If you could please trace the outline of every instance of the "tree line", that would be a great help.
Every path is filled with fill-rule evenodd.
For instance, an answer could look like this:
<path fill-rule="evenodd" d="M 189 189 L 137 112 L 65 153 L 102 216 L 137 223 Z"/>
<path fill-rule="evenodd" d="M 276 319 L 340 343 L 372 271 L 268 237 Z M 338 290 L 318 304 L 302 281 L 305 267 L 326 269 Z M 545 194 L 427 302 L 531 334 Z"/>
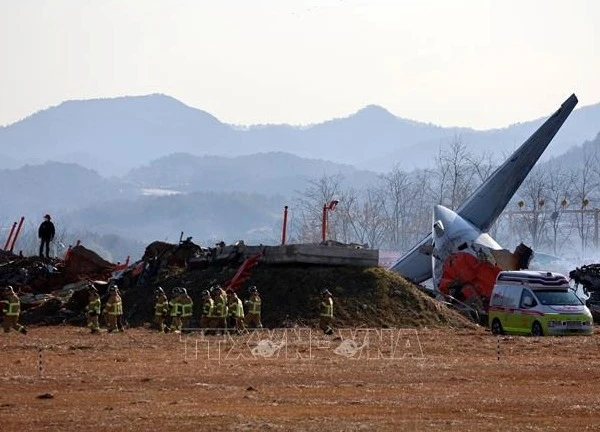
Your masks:
<path fill-rule="evenodd" d="M 335 199 L 339 202 L 334 210 L 327 211 L 327 238 L 341 242 L 367 244 L 372 248 L 404 252 L 408 250 L 431 231 L 433 204 L 440 204 L 455 210 L 499 165 L 490 154 L 474 154 L 457 137 L 445 149 L 440 149 L 433 168 L 408 171 L 398 165 L 389 172 L 378 177 L 377 181 L 361 189 L 346 186 L 347 179 L 341 174 L 325 175 L 308 181 L 306 189 L 297 191 L 290 219 L 290 242 L 321 242 L 321 226 L 324 205 Z M 559 159 L 537 164 L 527 177 L 501 216 L 491 228 L 490 233 L 503 247 L 512 249 L 521 241 L 536 249 L 557 255 L 565 253 L 583 256 L 597 245 L 598 192 L 600 185 L 600 167 L 598 154 L 592 146 L 584 146 L 582 159 L 576 166 L 565 166 Z"/>

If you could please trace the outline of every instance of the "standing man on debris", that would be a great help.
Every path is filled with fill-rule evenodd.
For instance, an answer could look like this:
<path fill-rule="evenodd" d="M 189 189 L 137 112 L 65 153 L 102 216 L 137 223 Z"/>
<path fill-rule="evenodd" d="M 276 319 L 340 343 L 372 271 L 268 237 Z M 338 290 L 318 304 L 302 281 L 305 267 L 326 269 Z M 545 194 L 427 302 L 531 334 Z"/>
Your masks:
<path fill-rule="evenodd" d="M 210 293 L 207 289 L 202 292 L 202 307 L 199 324 L 200 328 L 205 329 L 209 328 L 211 324 L 211 319 L 213 314 L 214 302 L 210 295 Z"/>
<path fill-rule="evenodd" d="M 11 328 L 24 334 L 27 334 L 27 329 L 18 323 L 20 312 L 20 301 L 18 297 L 11 286 L 7 286 L 2 289 L 2 297 L 5 299 L 1 301 L 3 309 L 3 327 L 4 333 L 9 333 Z"/>
<path fill-rule="evenodd" d="M 327 336 L 333 334 L 333 302 L 332 295 L 328 289 L 323 289 L 321 293 L 322 295 L 322 299 L 320 305 L 320 321 L 319 326 Z"/>
<path fill-rule="evenodd" d="M 50 242 L 54 239 L 55 235 L 55 226 L 51 221 L 51 217 L 48 213 L 44 217 L 44 221 L 40 225 L 38 229 L 38 236 L 40 240 L 39 255 L 40 257 L 44 257 L 43 252 L 45 245 L 45 255 L 47 259 L 49 256 Z"/>
<path fill-rule="evenodd" d="M 88 289 L 88 304 L 86 307 L 87 325 L 90 329 L 91 333 L 98 333 L 100 328 L 99 323 L 99 317 L 101 310 L 101 301 L 97 290 L 91 283 Z"/>
<path fill-rule="evenodd" d="M 165 318 L 166 320 L 168 309 L 168 300 L 166 295 L 162 287 L 157 287 L 155 291 L 155 323 L 158 329 L 158 331 L 162 333 L 166 331 Z"/>
<path fill-rule="evenodd" d="M 241 300 L 233 290 L 229 289 L 227 292 L 228 296 L 228 307 L 229 311 L 230 327 L 235 328 L 238 334 L 243 334 L 246 330 L 244 324 L 244 311 L 243 304 Z"/>
<path fill-rule="evenodd" d="M 262 329 L 263 327 L 261 321 L 261 299 L 256 286 L 250 286 L 249 288 L 250 298 L 245 301 L 247 308 L 247 313 L 245 319 L 245 326 L 248 328 L 255 328 Z"/>
<path fill-rule="evenodd" d="M 109 333 L 119 329 L 117 323 L 119 314 L 123 315 L 122 314 L 122 308 L 121 299 L 117 292 L 117 289 L 115 285 L 111 285 L 109 289 L 109 297 L 106 304 L 103 312 L 105 316 Z"/>
<path fill-rule="evenodd" d="M 189 328 L 191 319 L 193 314 L 193 302 L 192 298 L 188 294 L 186 288 L 180 288 L 180 298 L 179 302 L 181 310 L 181 314 L 182 330 Z"/>

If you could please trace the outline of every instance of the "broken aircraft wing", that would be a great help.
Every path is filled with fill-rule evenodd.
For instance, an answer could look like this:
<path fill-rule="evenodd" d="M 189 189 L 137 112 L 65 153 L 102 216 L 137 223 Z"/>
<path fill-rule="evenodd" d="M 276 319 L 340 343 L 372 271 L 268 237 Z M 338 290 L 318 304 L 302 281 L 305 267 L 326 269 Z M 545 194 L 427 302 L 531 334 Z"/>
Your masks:
<path fill-rule="evenodd" d="M 478 188 L 458 207 L 457 213 L 484 232 L 488 230 L 505 208 L 508 203 L 578 102 L 577 98 L 574 94 L 569 97 L 553 115 L 528 139 Z M 431 243 L 432 238 L 431 233 L 398 260 L 390 269 L 413 281 L 419 283 L 432 277 L 432 270 L 431 257 L 422 253 L 422 247 Z"/>

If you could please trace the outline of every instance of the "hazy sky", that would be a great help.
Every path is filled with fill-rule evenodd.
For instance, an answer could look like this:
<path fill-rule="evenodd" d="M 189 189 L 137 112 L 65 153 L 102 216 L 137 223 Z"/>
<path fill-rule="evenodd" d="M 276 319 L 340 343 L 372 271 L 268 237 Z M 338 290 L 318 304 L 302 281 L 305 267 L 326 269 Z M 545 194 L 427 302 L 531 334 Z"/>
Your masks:
<path fill-rule="evenodd" d="M 579 96 L 581 106 L 600 102 L 600 1 L 512 0 L 413 0 L 0 0 L 0 54 L 3 58 L 0 76 L 0 125 L 12 123 L 34 112 L 65 100 L 156 93 L 168 94 L 189 105 L 209 111 L 223 121 L 240 124 L 263 123 L 305 124 L 345 116 L 368 104 L 379 104 L 398 116 L 445 125 L 469 126 L 479 128 L 497 127 L 550 114 L 573 91 Z"/>

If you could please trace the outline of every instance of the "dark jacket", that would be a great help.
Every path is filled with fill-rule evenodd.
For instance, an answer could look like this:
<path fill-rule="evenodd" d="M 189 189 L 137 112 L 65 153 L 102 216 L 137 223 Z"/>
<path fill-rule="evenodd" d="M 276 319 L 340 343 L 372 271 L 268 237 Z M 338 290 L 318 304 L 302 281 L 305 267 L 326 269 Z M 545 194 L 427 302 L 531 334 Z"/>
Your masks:
<path fill-rule="evenodd" d="M 38 231 L 38 236 L 40 239 L 49 240 L 53 240 L 53 239 L 55 235 L 55 228 L 54 224 L 50 221 L 48 220 L 44 220 L 40 225 Z"/>

